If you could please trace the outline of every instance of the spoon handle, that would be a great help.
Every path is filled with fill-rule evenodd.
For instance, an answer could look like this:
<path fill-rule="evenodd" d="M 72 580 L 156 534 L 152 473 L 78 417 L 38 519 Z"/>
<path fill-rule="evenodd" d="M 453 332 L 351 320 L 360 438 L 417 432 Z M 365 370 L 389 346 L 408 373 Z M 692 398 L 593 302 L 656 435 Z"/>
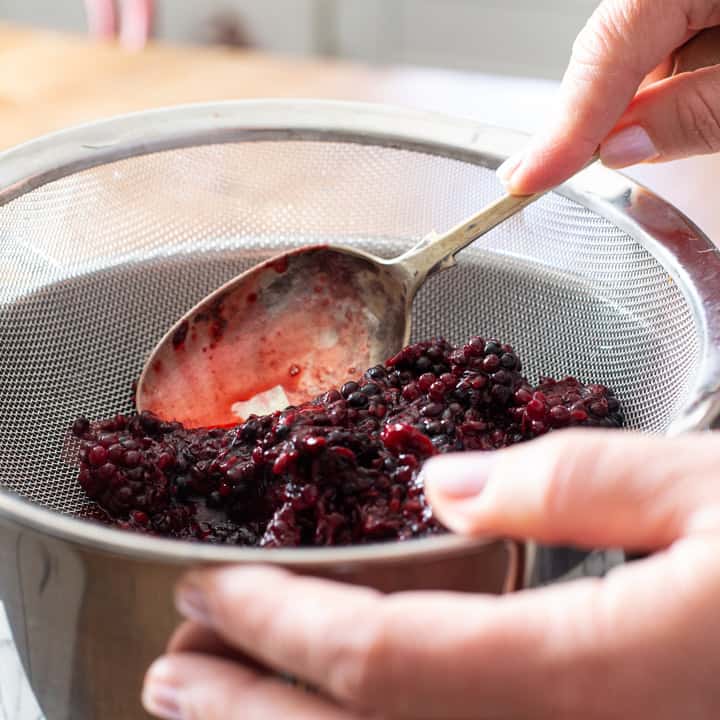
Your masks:
<path fill-rule="evenodd" d="M 420 244 L 394 260 L 391 264 L 402 266 L 409 274 L 417 287 L 428 274 L 454 266 L 456 254 L 492 229 L 549 192 L 544 191 L 536 194 L 522 196 L 514 195 L 506 195 L 492 202 L 480 211 L 440 236 L 429 235 Z M 596 153 L 585 167 L 595 162 L 600 156 Z"/>
<path fill-rule="evenodd" d="M 428 236 L 411 250 L 392 261 L 393 265 L 401 266 L 408 272 L 416 290 L 426 277 L 434 272 L 451 267 L 455 264 L 455 255 L 470 244 L 506 220 L 544 195 L 543 192 L 534 195 L 522 196 L 507 195 L 491 203 L 478 213 L 464 221 L 441 236 Z M 699 32 L 674 53 L 670 74 L 675 75 L 719 63 L 720 27 L 712 27 Z M 585 167 L 600 159 L 597 152 Z"/>
<path fill-rule="evenodd" d="M 440 236 L 428 236 L 417 246 L 395 260 L 393 264 L 402 265 L 418 283 L 434 272 L 451 267 L 455 264 L 455 255 L 476 240 L 545 194 L 545 192 L 526 196 L 506 195 L 492 202 L 479 212 Z"/>

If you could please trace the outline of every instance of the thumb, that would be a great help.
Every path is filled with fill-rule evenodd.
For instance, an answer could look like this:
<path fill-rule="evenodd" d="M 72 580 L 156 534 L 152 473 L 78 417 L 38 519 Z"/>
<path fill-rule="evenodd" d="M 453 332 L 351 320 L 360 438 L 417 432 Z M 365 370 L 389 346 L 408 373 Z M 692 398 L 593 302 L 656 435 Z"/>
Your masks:
<path fill-rule="evenodd" d="M 720 530 L 720 435 L 711 433 L 684 436 L 674 439 L 613 431 L 564 430 L 504 451 L 453 454 L 431 458 L 423 468 L 427 496 L 438 518 L 453 531 L 471 535 L 500 535 L 534 539 L 547 544 L 566 544 L 589 547 L 621 547 L 638 550 L 659 549 L 692 532 Z"/>
<path fill-rule="evenodd" d="M 602 141 L 611 132 L 634 97 L 644 78 L 686 40 L 690 20 L 701 27 L 712 23 L 714 15 L 693 10 L 693 0 L 679 0 L 669 3 L 660 3 L 655 0 L 605 0 L 598 7 L 574 43 L 572 55 L 561 85 L 555 117 L 550 125 L 533 139 L 524 153 L 509 159 L 497 172 L 511 193 L 523 195 L 554 187 L 581 169 L 595 152 Z"/>
<path fill-rule="evenodd" d="M 666 161 L 697 154 L 720 152 L 720 66 L 714 66 L 675 76 L 654 84 L 639 93 L 619 122 L 616 130 L 601 144 L 601 158 L 606 167 L 619 168 L 645 161 Z"/>

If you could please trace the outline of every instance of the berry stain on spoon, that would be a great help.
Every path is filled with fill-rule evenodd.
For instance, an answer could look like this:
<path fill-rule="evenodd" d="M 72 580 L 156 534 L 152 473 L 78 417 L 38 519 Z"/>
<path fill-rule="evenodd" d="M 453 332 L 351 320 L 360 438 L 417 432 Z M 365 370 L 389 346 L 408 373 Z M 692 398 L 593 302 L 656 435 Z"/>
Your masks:
<path fill-rule="evenodd" d="M 280 408 L 299 404 L 335 383 L 339 372 L 343 378 L 352 373 L 358 360 L 368 356 L 368 327 L 373 325 L 373 317 L 327 273 L 316 273 L 311 286 L 302 286 L 280 296 L 273 289 L 274 282 L 287 271 L 288 261 L 268 263 L 269 279 L 262 275 L 240 293 L 221 293 L 183 322 L 173 332 L 170 345 L 173 351 L 149 364 L 144 377 L 142 407 L 154 414 L 180 421 L 191 427 L 231 427 L 253 415 L 263 415 Z"/>

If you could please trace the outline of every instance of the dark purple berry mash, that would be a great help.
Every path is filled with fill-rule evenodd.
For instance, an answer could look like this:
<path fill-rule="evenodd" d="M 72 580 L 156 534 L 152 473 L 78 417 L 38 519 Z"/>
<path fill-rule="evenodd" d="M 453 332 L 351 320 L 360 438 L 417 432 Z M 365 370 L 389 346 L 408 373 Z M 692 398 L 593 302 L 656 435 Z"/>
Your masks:
<path fill-rule="evenodd" d="M 189 429 L 146 413 L 92 423 L 80 417 L 72 427 L 80 441 L 78 480 L 90 499 L 97 503 L 103 520 L 123 528 L 182 539 L 263 547 L 341 545 L 411 538 L 445 531 L 428 507 L 418 475 L 423 462 L 433 454 L 469 450 L 493 450 L 529 440 L 552 430 L 573 426 L 620 427 L 624 421 L 613 392 L 601 385 L 583 385 L 574 379 L 544 379 L 534 388 L 521 373 L 521 362 L 510 346 L 476 337 L 458 349 L 441 339 L 408 346 L 384 365 L 369 369 L 359 381 L 351 381 L 303 405 L 262 417 L 253 417 L 231 429 Z"/>

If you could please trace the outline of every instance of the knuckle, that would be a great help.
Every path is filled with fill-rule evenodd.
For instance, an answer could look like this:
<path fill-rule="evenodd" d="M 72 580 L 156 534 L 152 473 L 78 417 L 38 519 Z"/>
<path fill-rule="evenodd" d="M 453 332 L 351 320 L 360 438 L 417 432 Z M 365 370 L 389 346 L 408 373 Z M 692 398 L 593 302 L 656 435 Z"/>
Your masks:
<path fill-rule="evenodd" d="M 572 47 L 572 62 L 578 75 L 596 77 L 601 71 L 604 75 L 627 73 L 629 64 L 635 71 L 636 54 L 635 45 L 626 41 L 642 12 L 640 0 L 609 0 L 599 6 L 577 36 Z"/>
<path fill-rule="evenodd" d="M 578 61 L 591 66 L 601 66 L 613 60 L 611 50 L 622 35 L 617 11 L 614 3 L 604 3 L 599 6 L 579 33 L 573 45 L 573 58 Z"/>
<path fill-rule="evenodd" d="M 687 137 L 708 153 L 714 153 L 720 151 L 720 110 L 717 99 L 718 83 L 712 83 L 708 88 L 705 84 L 698 83 L 690 94 L 677 98 L 677 110 L 680 121 L 680 126 Z"/>
<path fill-rule="evenodd" d="M 606 655 L 606 639 L 616 636 L 618 628 L 622 625 L 623 608 L 613 594 L 605 589 L 606 582 L 599 578 L 584 578 L 585 590 L 581 597 L 582 606 L 577 607 L 575 612 L 569 612 L 565 619 L 567 632 L 576 648 L 575 661 L 567 672 L 558 673 L 565 681 L 560 684 L 560 694 L 568 718 L 582 717 L 583 711 L 587 706 L 588 692 L 592 692 L 598 676 L 610 679 L 617 671 L 608 667 Z M 592 628 L 588 629 L 587 618 L 592 618 Z M 582 662 L 577 662 L 578 657 L 582 658 Z"/>
<path fill-rule="evenodd" d="M 584 481 L 593 476 L 593 457 L 597 456 L 594 440 L 585 433 L 571 430 L 566 430 L 553 436 L 551 441 L 547 445 L 542 459 L 544 471 L 541 486 L 540 510 L 545 518 L 565 518 L 580 479 Z"/>
<path fill-rule="evenodd" d="M 556 710 L 553 720 L 575 720 L 587 717 L 587 700 L 596 690 L 598 677 L 609 678 L 610 670 L 603 656 L 606 645 L 605 639 L 617 635 L 618 619 L 609 616 L 603 600 L 602 579 L 586 577 L 582 581 L 582 591 L 575 592 L 570 606 L 566 606 L 552 616 L 552 629 L 556 637 L 562 637 L 565 643 L 573 648 L 573 652 L 564 654 L 559 665 L 554 668 L 554 681 L 552 689 Z"/>
<path fill-rule="evenodd" d="M 382 668 L 390 650 L 392 628 L 394 621 L 392 617 L 393 613 L 388 611 L 392 602 L 390 598 L 381 597 L 371 609 L 361 610 L 353 617 L 342 618 L 342 626 L 338 630 L 329 666 L 330 670 L 330 687 L 337 696 L 358 707 L 363 708 L 380 692 L 379 684 L 382 680 Z"/>
<path fill-rule="evenodd" d="M 297 593 L 301 591 L 302 578 L 288 577 L 276 570 L 267 568 L 247 570 L 237 566 L 208 570 L 204 583 L 205 595 L 210 607 L 214 625 L 225 630 L 231 637 L 239 631 L 256 639 L 269 636 L 285 619 L 291 610 L 290 587 L 294 588 Z M 250 580 L 254 580 L 253 588 L 249 587 L 248 571 L 253 573 Z M 242 573 L 241 578 L 237 577 L 236 572 Z"/>
<path fill-rule="evenodd" d="M 573 42 L 571 54 L 571 61 L 575 68 L 577 73 L 583 75 L 594 75 L 598 73 L 600 68 L 607 62 L 608 51 L 606 38 L 600 33 L 595 25 L 588 23 L 582 29 Z"/>
<path fill-rule="evenodd" d="M 220 583 L 213 586 L 208 595 L 212 606 L 213 625 L 220 628 L 230 629 L 230 635 L 233 635 L 232 629 L 241 627 L 243 632 L 253 638 L 269 637 L 273 634 L 280 618 L 284 616 L 283 608 L 284 596 L 270 594 L 266 602 L 245 602 L 243 597 L 238 598 L 230 583 Z"/>
<path fill-rule="evenodd" d="M 542 487 L 540 506 L 541 515 L 548 520 L 562 515 L 567 491 L 568 480 L 566 471 L 560 458 L 557 455 L 553 457 L 551 462 L 546 465 L 546 474 Z"/>

